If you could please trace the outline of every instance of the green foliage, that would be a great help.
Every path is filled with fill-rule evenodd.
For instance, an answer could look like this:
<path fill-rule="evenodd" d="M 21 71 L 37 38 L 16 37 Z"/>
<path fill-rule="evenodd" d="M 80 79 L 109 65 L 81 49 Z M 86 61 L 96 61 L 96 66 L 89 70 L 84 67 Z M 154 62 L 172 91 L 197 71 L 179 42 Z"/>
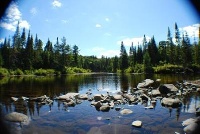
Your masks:
<path fill-rule="evenodd" d="M 92 71 L 88 69 L 79 68 L 75 67 L 65 67 L 65 68 L 64 72 L 61 73 L 66 74 L 82 73 L 89 73 Z"/>
<path fill-rule="evenodd" d="M 134 73 L 134 67 L 127 67 L 129 68 L 125 69 L 125 73 Z"/>
<path fill-rule="evenodd" d="M 14 72 L 14 75 L 24 75 L 23 71 L 18 68 L 18 70 L 17 68 Z"/>
<path fill-rule="evenodd" d="M 144 65 L 142 64 L 136 64 L 134 68 L 134 73 L 143 73 L 144 71 Z"/>
<path fill-rule="evenodd" d="M 184 68 L 182 66 L 170 64 L 163 64 L 165 65 L 154 67 L 153 68 L 155 73 L 161 73 L 165 74 L 172 73 L 179 73 L 184 71 Z"/>
<path fill-rule="evenodd" d="M 5 68 L 0 68 L 0 77 L 8 76 L 9 75 L 9 71 Z"/>
<path fill-rule="evenodd" d="M 36 72 L 33 74 L 40 76 L 54 75 L 55 73 L 56 72 L 52 69 L 39 69 L 34 71 Z"/>

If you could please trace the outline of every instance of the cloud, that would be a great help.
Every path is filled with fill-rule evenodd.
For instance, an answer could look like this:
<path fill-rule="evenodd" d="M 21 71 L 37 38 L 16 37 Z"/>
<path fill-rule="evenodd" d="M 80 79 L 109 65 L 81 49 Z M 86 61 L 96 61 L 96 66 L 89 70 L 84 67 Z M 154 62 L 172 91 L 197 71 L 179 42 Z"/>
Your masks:
<path fill-rule="evenodd" d="M 66 20 L 62 20 L 61 19 L 62 23 L 66 24 L 68 21 Z"/>
<path fill-rule="evenodd" d="M 95 47 L 91 49 L 92 53 L 93 51 L 97 57 L 100 58 L 102 57 L 102 55 L 106 57 L 110 57 L 119 56 L 119 52 L 120 54 L 119 50 L 108 50 L 104 48 L 100 47 Z"/>
<path fill-rule="evenodd" d="M 111 20 L 109 18 L 105 18 L 105 21 L 109 22 Z"/>
<path fill-rule="evenodd" d="M 122 43 L 126 46 L 131 46 L 133 41 L 133 45 L 136 46 L 139 44 L 142 44 L 143 40 L 143 37 L 135 37 L 133 38 L 125 38 L 119 41 L 116 42 L 118 43 L 116 44 L 121 45 L 122 40 L 124 42 Z M 146 36 L 147 43 L 151 38 L 149 36 Z"/>
<path fill-rule="evenodd" d="M 95 27 L 98 28 L 103 27 L 99 24 L 96 24 Z"/>
<path fill-rule="evenodd" d="M 20 28 L 22 27 L 26 27 L 24 28 L 29 29 L 30 27 L 30 25 L 27 21 L 22 19 L 22 15 L 19 9 L 18 8 L 17 4 L 14 2 L 12 2 L 8 8 L 5 13 L 5 15 L 2 19 L 0 23 L 0 27 L 4 28 L 11 31 L 15 31 L 16 30 L 16 26 L 17 26 L 19 20 L 19 24 Z"/>
<path fill-rule="evenodd" d="M 188 36 L 192 38 L 192 37 L 195 38 L 193 37 L 198 37 L 199 32 L 199 28 L 200 24 L 194 24 L 192 25 L 180 28 L 179 27 L 181 35 L 182 33 L 186 34 L 184 33 L 187 32 Z"/>
<path fill-rule="evenodd" d="M 30 11 L 30 12 L 33 16 L 37 14 L 38 12 L 38 11 L 34 6 Z"/>
<path fill-rule="evenodd" d="M 54 0 L 52 3 L 53 7 L 61 7 L 62 5 L 62 3 L 57 0 Z"/>

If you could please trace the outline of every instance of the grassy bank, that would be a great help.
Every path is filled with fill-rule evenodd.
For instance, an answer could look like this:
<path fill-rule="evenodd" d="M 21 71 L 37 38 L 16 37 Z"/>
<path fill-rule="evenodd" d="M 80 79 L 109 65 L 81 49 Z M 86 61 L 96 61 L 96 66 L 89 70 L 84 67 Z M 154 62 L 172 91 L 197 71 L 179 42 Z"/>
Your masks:
<path fill-rule="evenodd" d="M 66 67 L 61 71 L 60 71 L 52 69 L 45 69 L 29 70 L 22 70 L 18 69 L 14 70 L 10 70 L 5 68 L 0 68 L 0 77 L 13 76 L 31 75 L 42 76 L 55 75 L 68 74 L 83 73 L 89 73 L 92 71 L 90 70 L 81 68 L 73 67 Z"/>

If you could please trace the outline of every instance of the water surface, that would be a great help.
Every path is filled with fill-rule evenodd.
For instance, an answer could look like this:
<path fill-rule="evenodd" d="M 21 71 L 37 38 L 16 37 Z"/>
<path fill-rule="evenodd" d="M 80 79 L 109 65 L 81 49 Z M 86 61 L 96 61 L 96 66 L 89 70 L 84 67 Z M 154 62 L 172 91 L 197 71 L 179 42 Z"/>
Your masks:
<path fill-rule="evenodd" d="M 173 109 L 171 108 L 162 107 L 159 100 L 157 101 L 154 109 L 145 109 L 146 104 L 131 105 L 125 104 L 120 105 L 116 107 L 132 109 L 133 113 L 128 115 L 122 115 L 114 109 L 112 109 L 108 112 L 97 111 L 94 106 L 93 108 L 88 100 L 83 100 L 82 103 L 72 107 L 65 107 L 61 101 L 55 99 L 52 105 L 40 105 L 36 102 L 32 101 L 27 102 L 22 100 L 14 102 L 11 100 L 11 96 L 18 97 L 24 96 L 29 97 L 36 97 L 46 95 L 52 99 L 53 99 L 57 96 L 71 92 L 77 92 L 81 94 L 85 93 L 90 89 L 93 94 L 100 93 L 105 94 L 103 93 L 109 92 L 114 94 L 121 91 L 133 92 L 138 83 L 147 78 L 155 80 L 159 78 L 161 79 L 161 83 L 171 83 L 176 84 L 177 81 L 181 82 L 185 80 L 193 80 L 200 79 L 200 76 L 196 75 L 183 75 L 178 74 L 174 75 L 148 75 L 140 74 L 120 75 L 108 73 L 106 74 L 88 74 L 70 75 L 57 77 L 53 76 L 43 77 L 9 77 L 1 78 L 0 83 L 0 111 L 2 115 L 13 112 L 14 111 L 26 114 L 30 117 L 30 123 L 21 127 L 19 123 L 13 123 L 5 122 L 9 127 L 12 133 L 26 133 L 51 134 L 55 133 L 84 134 L 92 132 L 100 133 L 100 132 L 108 134 L 112 133 L 119 134 L 150 133 L 183 133 L 183 126 L 180 124 L 186 119 L 196 117 L 194 112 L 196 106 L 200 105 L 200 95 L 197 93 L 193 93 L 183 98 L 182 99 L 183 103 L 182 107 Z M 141 128 L 137 128 L 130 125 L 135 120 L 141 120 L 143 124 Z"/>

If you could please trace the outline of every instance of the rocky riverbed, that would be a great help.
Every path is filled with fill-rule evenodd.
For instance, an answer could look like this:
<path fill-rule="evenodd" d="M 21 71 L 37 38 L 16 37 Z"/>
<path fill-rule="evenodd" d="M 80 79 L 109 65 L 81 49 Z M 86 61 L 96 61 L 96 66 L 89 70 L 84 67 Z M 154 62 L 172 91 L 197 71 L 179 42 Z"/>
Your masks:
<path fill-rule="evenodd" d="M 129 109 L 124 109 L 121 105 L 127 104 L 130 105 L 137 105 L 138 103 L 143 104 L 145 109 L 154 109 L 156 101 L 160 100 L 162 106 L 170 108 L 177 108 L 183 106 L 183 98 L 188 95 L 194 92 L 200 92 L 200 80 L 192 81 L 177 82 L 176 84 L 160 84 L 160 79 L 155 80 L 147 79 L 137 84 L 136 88 L 131 89 L 129 92 L 125 91 L 117 92 L 118 93 L 107 92 L 103 94 L 99 91 L 99 93 L 93 93 L 91 89 L 84 93 L 83 94 L 70 92 L 66 94 L 61 95 L 54 98 L 51 98 L 45 95 L 37 97 L 32 97 L 28 98 L 23 96 L 21 97 L 11 96 L 11 100 L 15 102 L 18 101 L 24 101 L 27 103 L 34 101 L 39 105 L 47 105 L 51 106 L 55 100 L 61 102 L 65 108 L 69 107 L 73 107 L 80 104 L 83 101 L 89 101 L 91 106 L 95 108 L 97 111 L 108 112 L 112 109 L 114 109 L 119 112 L 122 116 L 125 115 L 134 113 L 135 112 Z M 189 121 L 183 122 L 183 128 L 184 132 L 189 133 L 194 133 L 198 132 L 200 127 L 199 118 L 196 118 Z M 28 117 L 20 113 L 14 112 L 5 116 L 6 121 L 11 121 L 23 123 L 28 121 Z M 143 122 L 139 120 L 135 119 L 130 125 L 137 127 L 142 127 Z M 199 115 L 200 113 L 200 106 L 196 106 L 196 110 L 194 114 Z M 95 128 L 96 129 L 100 131 L 99 129 Z M 93 131 L 95 130 L 90 130 Z"/>

